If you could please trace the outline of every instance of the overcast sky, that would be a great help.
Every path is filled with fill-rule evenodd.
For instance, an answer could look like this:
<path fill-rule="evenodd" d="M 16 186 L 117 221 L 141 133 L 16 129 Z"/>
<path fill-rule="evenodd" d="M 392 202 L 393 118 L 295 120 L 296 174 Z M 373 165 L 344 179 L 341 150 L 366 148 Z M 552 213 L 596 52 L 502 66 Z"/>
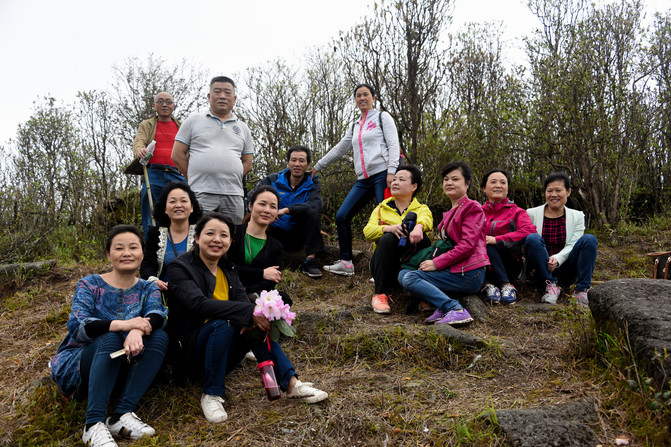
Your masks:
<path fill-rule="evenodd" d="M 372 0 L 342 0 L 334 1 L 284 0 L 219 1 L 197 0 L 184 1 L 164 0 L 159 2 L 136 0 L 0 0 L 0 52 L 3 62 L 0 77 L 0 147 L 15 136 L 18 124 L 27 121 L 33 110 L 33 102 L 44 95 L 50 95 L 66 103 L 74 102 L 77 91 L 107 89 L 112 81 L 110 66 L 132 56 L 143 58 L 152 53 L 170 63 L 185 58 L 214 74 L 232 74 L 280 57 L 296 62 L 312 47 L 321 46 L 356 24 L 362 17 L 371 13 Z M 521 37 L 528 35 L 538 23 L 526 7 L 526 0 L 456 0 L 453 23 L 448 32 L 456 32 L 468 22 L 503 21 L 510 58 L 523 58 Z M 668 0 L 647 0 L 649 12 L 669 8 Z"/>

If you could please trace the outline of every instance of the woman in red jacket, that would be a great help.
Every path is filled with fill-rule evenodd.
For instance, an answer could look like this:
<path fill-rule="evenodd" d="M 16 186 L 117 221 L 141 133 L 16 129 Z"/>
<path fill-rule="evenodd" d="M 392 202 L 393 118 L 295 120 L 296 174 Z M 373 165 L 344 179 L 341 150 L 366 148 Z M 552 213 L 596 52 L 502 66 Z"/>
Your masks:
<path fill-rule="evenodd" d="M 510 176 L 507 171 L 500 169 L 495 169 L 490 171 L 483 177 L 481 186 L 487 198 L 483 208 L 486 219 L 486 232 L 487 254 L 491 264 L 486 273 L 486 280 L 484 288 L 486 295 L 486 300 L 494 304 L 513 304 L 516 300 L 516 288 L 510 283 L 520 274 L 522 267 L 522 248 L 527 235 L 535 233 L 536 229 L 525 210 L 519 207 L 507 198 Z"/>
<path fill-rule="evenodd" d="M 444 192 L 449 198 L 453 207 L 443 215 L 443 219 L 438 227 L 440 235 L 443 240 L 451 239 L 454 243 L 454 248 L 432 259 L 423 261 L 419 266 L 419 270 L 401 270 L 398 279 L 400 284 L 415 296 L 436 306 L 436 311 L 425 321 L 429 323 L 458 325 L 474 321 L 468 311 L 455 299 L 446 294 L 465 294 L 478 292 L 484 282 L 485 268 L 489 263 L 486 252 L 485 233 L 485 219 L 481 204 L 468 198 L 467 192 L 472 180 L 471 170 L 466 163 L 458 161 L 448 164 L 442 172 Z"/>

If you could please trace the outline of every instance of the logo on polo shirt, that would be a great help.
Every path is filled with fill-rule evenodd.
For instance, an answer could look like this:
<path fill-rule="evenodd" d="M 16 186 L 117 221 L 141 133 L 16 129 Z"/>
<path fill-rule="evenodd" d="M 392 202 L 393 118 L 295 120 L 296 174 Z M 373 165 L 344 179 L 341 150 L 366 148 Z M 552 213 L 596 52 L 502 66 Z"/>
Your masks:
<path fill-rule="evenodd" d="M 239 126 L 235 125 L 233 126 L 233 130 L 236 135 L 240 135 L 241 134 L 241 130 Z"/>

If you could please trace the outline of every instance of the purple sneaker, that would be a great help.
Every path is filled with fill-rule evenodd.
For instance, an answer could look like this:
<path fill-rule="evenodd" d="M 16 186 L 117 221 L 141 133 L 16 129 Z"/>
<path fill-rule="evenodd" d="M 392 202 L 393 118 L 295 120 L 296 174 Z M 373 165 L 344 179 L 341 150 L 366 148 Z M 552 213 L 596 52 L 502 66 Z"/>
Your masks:
<path fill-rule="evenodd" d="M 465 308 L 460 310 L 455 310 L 447 312 L 443 318 L 435 322 L 435 324 L 445 324 L 456 325 L 468 323 L 473 321 L 473 319 L 469 313 Z"/>
<path fill-rule="evenodd" d="M 433 314 L 426 319 L 425 318 L 425 323 L 433 323 L 444 318 L 446 314 L 442 311 L 440 309 L 436 309 Z"/>

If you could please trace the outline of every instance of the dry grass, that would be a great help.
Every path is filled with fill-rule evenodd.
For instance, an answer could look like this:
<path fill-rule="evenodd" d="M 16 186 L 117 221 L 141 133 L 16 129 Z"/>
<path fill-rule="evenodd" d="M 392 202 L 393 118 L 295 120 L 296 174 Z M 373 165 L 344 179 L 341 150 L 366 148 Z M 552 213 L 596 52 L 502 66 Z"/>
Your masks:
<path fill-rule="evenodd" d="M 358 445 L 458 445 L 481 446 L 504 445 L 503 436 L 487 416 L 495 410 L 553 404 L 592 397 L 600 407 L 600 424 L 593 427 L 606 446 L 618 435 L 629 435 L 626 412 L 612 400 L 613 386 L 604 382 L 594 369 L 589 315 L 564 303 L 552 312 L 529 312 L 524 307 L 538 298 L 532 288 L 522 289 L 519 305 L 492 308 L 490 318 L 463 329 L 488 341 L 488 348 L 476 350 L 453 346 L 425 327 L 422 314 L 405 314 L 408 297 L 397 293 L 391 316 L 375 315 L 369 308 L 372 286 L 367 283 L 366 253 L 357 264 L 357 275 L 351 278 L 328 276 L 316 281 L 287 270 L 282 287 L 293 296 L 299 317 L 298 337 L 283 343 L 302 380 L 312 381 L 331 395 L 323 404 L 309 405 L 284 399 L 268 403 L 254 364 L 247 362 L 229 377 L 226 404 L 229 420 L 220 426 L 206 423 L 199 406 L 200 387 L 196 384 L 179 389 L 164 376 L 145 398 L 137 412 L 157 429 L 158 436 L 133 445 Z M 0 445 L 79 445 L 84 416 L 84 404 L 63 402 L 48 375 L 47 364 L 63 337 L 71 296 L 78 279 L 102 266 L 60 268 L 36 278 L 4 278 L 0 300 Z M 619 277 L 622 265 L 613 263 L 618 257 L 618 247 L 602 246 L 595 280 Z M 647 250 L 641 242 L 641 254 Z"/>

